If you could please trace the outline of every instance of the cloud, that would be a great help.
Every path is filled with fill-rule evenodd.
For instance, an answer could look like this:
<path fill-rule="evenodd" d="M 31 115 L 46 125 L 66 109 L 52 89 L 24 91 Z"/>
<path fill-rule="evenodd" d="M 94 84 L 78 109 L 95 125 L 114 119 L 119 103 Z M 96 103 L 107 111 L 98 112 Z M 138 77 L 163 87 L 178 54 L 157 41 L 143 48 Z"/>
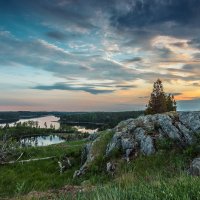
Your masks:
<path fill-rule="evenodd" d="M 47 90 L 59 90 L 78 91 L 84 91 L 93 94 L 97 94 L 112 93 L 118 90 L 126 90 L 138 87 L 136 85 L 130 84 L 125 83 L 117 84 L 118 82 L 105 83 L 99 82 L 101 83 L 94 83 L 89 82 L 84 84 L 84 83 L 76 81 L 77 80 L 73 80 L 63 83 L 64 82 L 59 83 L 56 83 L 52 85 L 39 85 L 32 87 L 32 89 Z"/>
<path fill-rule="evenodd" d="M 192 85 L 196 87 L 200 87 L 200 83 L 193 83 Z"/>
<path fill-rule="evenodd" d="M 200 17 L 199 13 L 200 3 L 198 0 L 178 0 L 174 1 L 168 0 L 109 0 L 89 0 L 85 1 L 79 0 L 56 0 L 48 1 L 32 0 L 28 1 L 22 0 L 18 4 L 13 0 L 0 2 L 0 16 L 3 20 L 0 29 L 0 71 L 10 69 L 11 73 L 18 73 L 22 65 L 29 75 L 34 71 L 43 71 L 50 80 L 45 83 L 40 80 L 34 80 L 34 89 L 43 90 L 64 90 L 83 91 L 94 94 L 109 93 L 119 90 L 130 90 L 136 87 L 134 83 L 140 80 L 145 84 L 151 83 L 159 77 L 171 85 L 171 80 L 187 81 L 191 83 L 195 82 L 193 86 L 197 87 L 200 75 L 199 72 L 200 43 L 199 36 L 200 29 L 199 24 Z"/>
<path fill-rule="evenodd" d="M 184 93 L 169 93 L 174 96 L 179 96 L 183 94 Z"/>
<path fill-rule="evenodd" d="M 50 31 L 52 32 L 47 32 L 46 35 L 50 38 L 58 40 L 62 40 L 61 41 L 66 39 L 66 35 L 60 32 L 56 31 Z"/>
<path fill-rule="evenodd" d="M 185 46 L 185 42 L 176 42 L 174 43 L 173 44 L 173 45 L 180 48 L 184 48 Z"/>
<path fill-rule="evenodd" d="M 128 64 L 134 63 L 137 62 L 141 62 L 142 60 L 142 58 L 140 57 L 133 57 L 135 58 L 126 59 L 122 61 L 123 63 Z"/>
<path fill-rule="evenodd" d="M 192 39 L 188 41 L 188 44 L 196 48 L 200 49 L 200 38 L 198 37 L 194 37 L 196 38 L 192 38 Z"/>
<path fill-rule="evenodd" d="M 107 90 L 101 89 L 95 89 L 95 87 L 91 86 L 78 86 L 68 85 L 64 83 L 56 83 L 56 84 L 48 86 L 46 85 L 40 85 L 33 87 L 33 89 L 46 90 L 61 90 L 78 91 L 82 91 L 87 92 L 93 94 L 99 94 L 110 93 L 114 92 L 114 90 L 110 90 L 106 89 Z"/>
<path fill-rule="evenodd" d="M 141 96 L 137 98 L 141 99 L 146 99 L 151 97 L 149 96 Z"/>

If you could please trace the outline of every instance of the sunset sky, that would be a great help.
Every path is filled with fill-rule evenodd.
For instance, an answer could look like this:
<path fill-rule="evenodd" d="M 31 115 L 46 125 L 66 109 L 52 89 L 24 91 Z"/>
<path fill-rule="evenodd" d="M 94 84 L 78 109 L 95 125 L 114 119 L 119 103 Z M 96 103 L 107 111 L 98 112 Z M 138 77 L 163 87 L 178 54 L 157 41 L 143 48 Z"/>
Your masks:
<path fill-rule="evenodd" d="M 153 82 L 158 78 L 162 80 L 166 93 L 173 93 L 178 103 L 178 110 L 200 110 L 200 0 L 195 0 L 0 0 L 0 110 L 69 111 L 108 111 L 139 110 L 144 109 L 152 89 Z"/>

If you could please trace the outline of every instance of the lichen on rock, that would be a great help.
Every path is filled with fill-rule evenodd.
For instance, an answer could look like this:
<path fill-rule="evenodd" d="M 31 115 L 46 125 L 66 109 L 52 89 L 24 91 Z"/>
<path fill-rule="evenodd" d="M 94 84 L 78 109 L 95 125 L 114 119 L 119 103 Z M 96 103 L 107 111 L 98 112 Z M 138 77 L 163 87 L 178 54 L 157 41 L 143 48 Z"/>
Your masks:
<path fill-rule="evenodd" d="M 94 137 L 95 139 L 85 146 L 83 150 L 82 160 L 83 164 L 79 171 L 75 172 L 78 176 L 84 173 L 86 169 L 96 162 L 100 158 L 104 157 L 108 158 L 116 151 L 120 152 L 122 156 L 125 156 L 126 160 L 129 161 L 131 155 L 135 152 L 147 156 L 155 153 L 157 149 L 156 145 L 156 141 L 162 139 L 167 139 L 171 140 L 182 147 L 193 144 L 195 140 L 195 135 L 200 132 L 200 112 L 169 112 L 167 113 L 141 116 L 135 119 L 130 119 L 120 122 L 116 127 L 111 130 L 100 132 Z"/>

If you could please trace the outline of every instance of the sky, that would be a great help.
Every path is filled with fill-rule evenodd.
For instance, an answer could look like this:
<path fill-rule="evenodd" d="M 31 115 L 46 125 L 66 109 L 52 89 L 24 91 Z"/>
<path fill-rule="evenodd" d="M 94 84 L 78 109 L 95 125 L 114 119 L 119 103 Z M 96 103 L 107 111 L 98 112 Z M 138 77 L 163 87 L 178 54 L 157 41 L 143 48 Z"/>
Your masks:
<path fill-rule="evenodd" d="M 0 110 L 59 111 L 113 111 L 140 110 L 145 108 L 152 90 L 153 82 L 160 78 L 163 82 L 165 92 L 174 94 L 178 104 L 178 110 L 200 110 L 200 0 L 91 0 L 0 0 Z"/>

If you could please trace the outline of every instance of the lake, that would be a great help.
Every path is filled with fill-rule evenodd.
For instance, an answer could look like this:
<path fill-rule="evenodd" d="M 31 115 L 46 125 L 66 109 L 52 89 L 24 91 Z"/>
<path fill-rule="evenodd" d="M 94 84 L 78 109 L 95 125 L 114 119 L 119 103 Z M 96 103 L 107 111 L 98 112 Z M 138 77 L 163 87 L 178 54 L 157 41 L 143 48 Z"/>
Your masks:
<path fill-rule="evenodd" d="M 32 121 L 38 122 L 38 126 L 41 128 L 45 128 L 45 126 L 46 124 L 47 128 L 51 128 L 49 127 L 52 126 L 56 128 L 54 129 L 59 129 L 60 127 L 60 118 L 52 115 L 48 115 L 50 116 L 38 117 L 39 118 L 24 119 L 20 119 L 20 120 L 16 122 L 17 123 L 21 122 L 21 123 L 25 122 Z M 91 134 L 97 132 L 98 130 L 98 128 L 86 128 L 86 126 L 72 125 L 74 127 L 78 129 L 78 131 L 83 133 L 87 132 Z M 7 123 L 11 126 L 11 127 L 15 125 L 15 123 Z M 4 127 L 7 124 L 3 123 L 5 124 L 0 124 L 0 126 Z"/>
<path fill-rule="evenodd" d="M 67 140 L 63 139 L 60 137 L 56 135 L 49 135 L 47 136 L 39 136 L 29 137 L 23 138 L 19 140 L 21 148 L 22 147 L 29 147 L 44 146 L 48 146 L 48 145 L 61 143 L 66 141 Z"/>

